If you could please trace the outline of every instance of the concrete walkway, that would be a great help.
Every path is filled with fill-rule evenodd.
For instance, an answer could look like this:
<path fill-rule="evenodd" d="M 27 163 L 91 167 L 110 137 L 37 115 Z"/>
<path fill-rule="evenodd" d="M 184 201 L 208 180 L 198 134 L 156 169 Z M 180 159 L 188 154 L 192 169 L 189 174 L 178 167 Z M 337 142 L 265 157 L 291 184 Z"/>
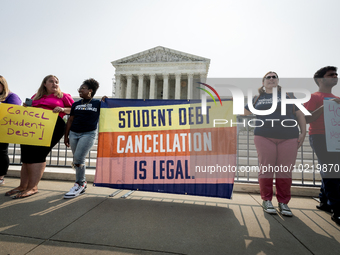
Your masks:
<path fill-rule="evenodd" d="M 330 214 L 315 209 L 317 202 L 310 197 L 293 197 L 289 205 L 295 216 L 290 218 L 277 215 L 268 215 L 262 211 L 260 195 L 256 194 L 235 192 L 232 200 L 202 197 L 144 192 L 136 191 L 126 198 L 121 198 L 128 190 L 119 191 L 113 198 L 108 196 L 117 190 L 89 186 L 85 194 L 70 200 L 63 199 L 63 194 L 73 186 L 73 181 L 42 180 L 39 185 L 39 193 L 29 198 L 15 200 L 3 195 L 7 191 L 19 185 L 19 179 L 6 177 L 6 185 L 0 187 L 0 254 L 28 254 L 32 255 L 45 254 L 184 254 L 286 254 L 338 254 L 340 246 L 340 228 L 330 218 Z M 277 205 L 276 198 L 272 204 Z"/>

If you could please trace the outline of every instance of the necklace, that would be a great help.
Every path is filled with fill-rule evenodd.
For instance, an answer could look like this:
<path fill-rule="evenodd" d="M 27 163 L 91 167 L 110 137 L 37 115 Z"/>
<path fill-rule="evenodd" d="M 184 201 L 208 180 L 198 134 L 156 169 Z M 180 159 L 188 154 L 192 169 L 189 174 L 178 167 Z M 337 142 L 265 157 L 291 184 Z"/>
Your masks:
<path fill-rule="evenodd" d="M 81 109 L 84 110 L 85 110 L 88 104 L 91 102 L 92 98 L 86 103 L 85 102 L 85 106 Z M 84 99 L 82 99 L 81 102 L 82 105 L 84 105 L 84 101 L 83 103 Z"/>

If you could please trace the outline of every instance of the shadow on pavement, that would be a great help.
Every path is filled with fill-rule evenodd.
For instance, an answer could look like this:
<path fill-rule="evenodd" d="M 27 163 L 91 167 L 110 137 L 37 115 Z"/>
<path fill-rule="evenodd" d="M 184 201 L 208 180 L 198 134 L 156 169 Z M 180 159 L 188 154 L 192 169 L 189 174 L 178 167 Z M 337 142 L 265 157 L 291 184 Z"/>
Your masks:
<path fill-rule="evenodd" d="M 80 197 L 68 200 L 62 198 L 64 191 L 43 189 L 38 194 L 29 198 L 16 200 L 4 196 L 6 189 L 0 187 L 0 210 L 1 214 L 0 229 L 0 249 L 7 254 L 67 254 L 74 252 L 85 254 L 96 252 L 100 254 L 112 253 L 119 254 L 239 254 L 285 254 L 289 253 L 300 254 L 332 254 L 338 249 L 340 240 L 339 228 L 330 222 L 330 216 L 313 208 L 293 209 L 294 217 L 288 218 L 277 215 L 273 216 L 264 213 L 261 206 L 248 194 L 237 195 L 237 199 L 231 200 L 182 196 L 184 201 L 169 198 L 170 194 L 163 195 L 148 193 L 149 197 L 139 196 L 137 191 L 127 199 L 122 199 L 118 196 L 111 198 L 103 194 L 96 194 L 97 188 L 93 188 Z"/>

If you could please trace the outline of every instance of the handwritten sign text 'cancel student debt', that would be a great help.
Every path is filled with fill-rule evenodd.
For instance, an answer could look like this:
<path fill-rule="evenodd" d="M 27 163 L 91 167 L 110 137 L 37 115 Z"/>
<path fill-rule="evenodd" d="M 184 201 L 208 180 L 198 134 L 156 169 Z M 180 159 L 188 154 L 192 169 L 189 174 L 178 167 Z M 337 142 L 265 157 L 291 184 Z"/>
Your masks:
<path fill-rule="evenodd" d="M 26 107 L 3 103 L 1 103 L 0 106 L 0 142 L 5 143 L 25 144 L 29 145 L 50 146 L 51 140 L 58 114 L 51 111 L 39 108 L 30 107 Z"/>
<path fill-rule="evenodd" d="M 325 133 L 326 137 L 327 151 L 332 152 L 339 152 L 340 150 L 340 105 L 333 101 L 328 100 L 324 100 L 324 113 Z"/>

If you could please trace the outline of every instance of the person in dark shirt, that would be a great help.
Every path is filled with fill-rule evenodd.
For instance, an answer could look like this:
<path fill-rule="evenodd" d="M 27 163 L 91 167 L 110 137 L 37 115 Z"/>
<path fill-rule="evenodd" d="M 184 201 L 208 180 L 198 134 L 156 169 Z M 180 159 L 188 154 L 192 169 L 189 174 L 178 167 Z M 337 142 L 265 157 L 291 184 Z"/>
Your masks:
<path fill-rule="evenodd" d="M 308 111 L 309 111 L 313 114 L 305 117 L 308 124 L 310 122 L 309 135 L 310 144 L 317 156 L 319 165 L 318 166 L 322 178 L 322 182 L 319 196 L 320 200 L 320 204 L 316 208 L 333 213 L 331 219 L 340 225 L 340 173 L 335 169 L 338 169 L 340 164 L 340 152 L 328 152 L 327 147 L 325 131 L 324 112 L 324 100 L 329 100 L 334 101 L 339 104 L 340 102 L 340 98 L 332 94 L 332 88 L 337 85 L 338 79 L 337 68 L 333 66 L 327 66 L 318 70 L 314 75 L 314 80 L 320 89 L 318 91 L 312 94 L 310 100 L 306 103 L 304 105 Z"/>
<path fill-rule="evenodd" d="M 0 104 L 3 103 L 13 104 L 17 105 L 21 105 L 21 99 L 16 94 L 11 92 L 8 87 L 7 81 L 4 77 L 0 75 Z M 4 177 L 7 173 L 9 166 L 8 148 L 9 144 L 7 143 L 0 143 L 0 186 L 4 184 L 5 184 Z"/>
<path fill-rule="evenodd" d="M 76 102 L 72 106 L 70 116 L 67 122 L 64 138 L 64 142 L 67 147 L 71 147 L 73 154 L 73 165 L 76 171 L 76 180 L 74 186 L 64 196 L 64 198 L 74 198 L 85 192 L 87 185 L 85 175 L 85 158 L 93 145 L 97 134 L 97 128 L 100 112 L 101 101 L 93 98 L 100 84 L 96 80 L 92 79 L 85 80 L 78 90 L 79 91 L 79 95 L 82 99 Z"/>
<path fill-rule="evenodd" d="M 287 205 L 291 198 L 292 171 L 294 167 L 297 155 L 297 150 L 303 143 L 306 133 L 306 122 L 303 113 L 299 110 L 294 108 L 294 105 L 286 105 L 286 115 L 281 115 L 281 100 L 282 96 L 290 97 L 290 95 L 281 95 L 281 88 L 278 84 L 279 80 L 278 75 L 274 72 L 270 71 L 262 79 L 263 86 L 259 88 L 259 96 L 254 97 L 253 101 L 253 105 L 256 110 L 266 110 L 271 109 L 273 102 L 273 89 L 277 87 L 277 102 L 276 109 L 273 113 L 266 115 L 256 115 L 257 121 L 256 127 L 254 131 L 254 142 L 257 150 L 259 162 L 259 173 L 258 178 L 260 189 L 261 197 L 263 201 L 262 205 L 265 212 L 276 215 L 276 211 L 271 201 L 273 196 L 273 179 L 275 172 L 276 184 L 276 196 L 279 203 L 278 205 L 280 213 L 285 216 L 291 216 L 293 215 L 290 209 Z M 245 116 L 251 114 L 248 104 L 245 107 Z M 299 125 L 301 133 L 299 135 L 299 130 L 297 124 Z"/>

